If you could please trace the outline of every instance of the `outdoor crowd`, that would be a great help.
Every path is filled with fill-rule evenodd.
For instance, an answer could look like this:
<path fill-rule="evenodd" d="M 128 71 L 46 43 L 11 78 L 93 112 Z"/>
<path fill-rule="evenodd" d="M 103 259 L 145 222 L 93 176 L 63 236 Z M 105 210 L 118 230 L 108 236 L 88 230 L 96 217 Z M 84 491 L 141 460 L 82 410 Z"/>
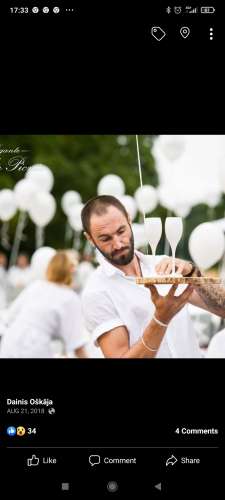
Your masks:
<path fill-rule="evenodd" d="M 0 252 L 0 357 L 101 357 L 101 352 L 93 344 L 83 322 L 80 296 L 88 278 L 95 268 L 92 262 L 92 257 L 88 255 L 82 256 L 75 250 L 64 250 L 56 252 L 52 249 L 44 248 L 38 252 L 42 253 L 41 260 L 37 254 L 37 262 L 31 263 L 28 253 L 19 253 L 15 265 L 8 268 L 7 256 L 4 252 Z"/>

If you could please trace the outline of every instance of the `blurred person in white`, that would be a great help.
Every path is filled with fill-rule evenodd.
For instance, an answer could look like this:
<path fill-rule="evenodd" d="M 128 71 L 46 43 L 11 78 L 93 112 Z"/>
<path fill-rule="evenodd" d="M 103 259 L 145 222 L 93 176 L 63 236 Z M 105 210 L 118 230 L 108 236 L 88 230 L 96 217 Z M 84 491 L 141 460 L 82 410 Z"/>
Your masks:
<path fill-rule="evenodd" d="M 89 277 L 95 268 L 93 264 L 91 263 L 89 258 L 86 259 L 84 255 L 84 260 L 80 261 L 81 257 L 78 251 L 74 249 L 68 249 L 67 252 L 71 259 L 74 264 L 73 283 L 73 290 L 79 294 L 81 293 L 84 288 Z M 85 347 L 86 351 L 88 357 L 93 358 L 102 358 L 103 356 L 100 349 L 97 348 L 94 343 L 84 324 L 84 328 L 88 339 L 88 342 Z"/>
<path fill-rule="evenodd" d="M 8 310 L 5 319 L 7 326 L 0 347 L 0 357 L 5 358 L 50 358 L 54 357 L 52 345 L 52 340 L 59 339 L 63 344 L 65 357 L 73 351 L 77 357 L 87 357 L 84 346 L 88 340 L 84 332 L 82 313 L 80 300 L 77 294 L 72 289 L 73 283 L 74 263 L 71 259 L 68 251 L 58 251 L 52 258 L 48 265 L 45 279 L 35 281 L 27 287 L 11 305 Z"/>
<path fill-rule="evenodd" d="M 31 267 L 30 268 L 29 256 L 25 253 L 20 253 L 17 258 L 16 265 L 11 267 L 8 271 L 7 279 L 8 283 L 8 301 L 10 302 L 14 300 L 19 294 L 32 280 Z"/>
<path fill-rule="evenodd" d="M 74 266 L 73 277 L 73 281 L 72 288 L 75 292 L 79 293 L 79 285 L 77 281 L 77 270 L 79 265 L 80 259 L 80 255 L 78 251 L 72 248 L 68 249 L 66 251 Z"/>
<path fill-rule="evenodd" d="M 5 309 L 5 308 L 7 304 L 7 257 L 4 252 L 0 252 L 0 310 Z"/>
<path fill-rule="evenodd" d="M 89 278 L 95 269 L 94 264 L 93 266 L 92 262 L 86 260 L 82 260 L 79 264 L 77 268 L 76 277 L 76 281 L 78 288 L 80 294 L 84 289 L 87 283 Z"/>
<path fill-rule="evenodd" d="M 68 249 L 67 251 L 69 254 L 74 263 L 75 268 L 74 275 L 74 279 L 73 288 L 76 292 L 81 293 L 82 289 L 83 290 L 90 275 L 94 270 L 95 268 L 91 261 L 91 257 L 83 255 L 84 256 L 80 255 L 78 251 L 74 249 Z"/>

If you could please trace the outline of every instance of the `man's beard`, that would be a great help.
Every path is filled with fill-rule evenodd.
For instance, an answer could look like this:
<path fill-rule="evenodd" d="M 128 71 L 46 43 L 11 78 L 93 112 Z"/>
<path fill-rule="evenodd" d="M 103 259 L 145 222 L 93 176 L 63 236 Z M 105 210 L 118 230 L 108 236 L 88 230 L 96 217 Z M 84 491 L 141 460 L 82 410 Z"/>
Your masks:
<path fill-rule="evenodd" d="M 115 251 L 111 254 L 104 252 L 95 244 L 96 247 L 99 251 L 111 264 L 120 266 L 127 265 L 133 260 L 134 254 L 134 239 L 132 229 L 131 231 L 131 235 L 129 243 L 129 246 L 124 247 L 119 250 Z M 120 253 L 123 251 L 124 252 L 121 256 Z M 118 253 L 120 256 L 117 257 Z"/>

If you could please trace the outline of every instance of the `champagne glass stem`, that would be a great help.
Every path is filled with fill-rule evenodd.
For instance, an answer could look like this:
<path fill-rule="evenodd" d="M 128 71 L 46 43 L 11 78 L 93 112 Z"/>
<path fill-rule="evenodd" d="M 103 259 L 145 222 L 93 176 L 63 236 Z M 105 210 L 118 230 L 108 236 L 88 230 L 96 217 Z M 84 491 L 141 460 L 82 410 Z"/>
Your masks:
<path fill-rule="evenodd" d="M 153 261 L 153 273 L 155 273 L 156 259 L 156 246 L 154 245 L 151 246 Z"/>
<path fill-rule="evenodd" d="M 155 273 L 156 259 L 156 251 L 154 250 L 152 254 L 153 256 L 153 273 Z"/>
<path fill-rule="evenodd" d="M 175 257 L 176 247 L 172 247 L 172 274 L 175 275 Z"/>

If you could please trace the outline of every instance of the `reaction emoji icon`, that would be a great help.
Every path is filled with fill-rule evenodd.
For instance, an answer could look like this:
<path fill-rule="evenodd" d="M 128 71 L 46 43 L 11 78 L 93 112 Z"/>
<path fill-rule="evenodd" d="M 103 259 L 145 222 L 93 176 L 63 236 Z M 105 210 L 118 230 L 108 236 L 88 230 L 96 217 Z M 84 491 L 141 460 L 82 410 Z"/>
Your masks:
<path fill-rule="evenodd" d="M 24 427 L 20 426 L 18 427 L 17 428 L 17 436 L 24 436 L 26 431 Z"/>

